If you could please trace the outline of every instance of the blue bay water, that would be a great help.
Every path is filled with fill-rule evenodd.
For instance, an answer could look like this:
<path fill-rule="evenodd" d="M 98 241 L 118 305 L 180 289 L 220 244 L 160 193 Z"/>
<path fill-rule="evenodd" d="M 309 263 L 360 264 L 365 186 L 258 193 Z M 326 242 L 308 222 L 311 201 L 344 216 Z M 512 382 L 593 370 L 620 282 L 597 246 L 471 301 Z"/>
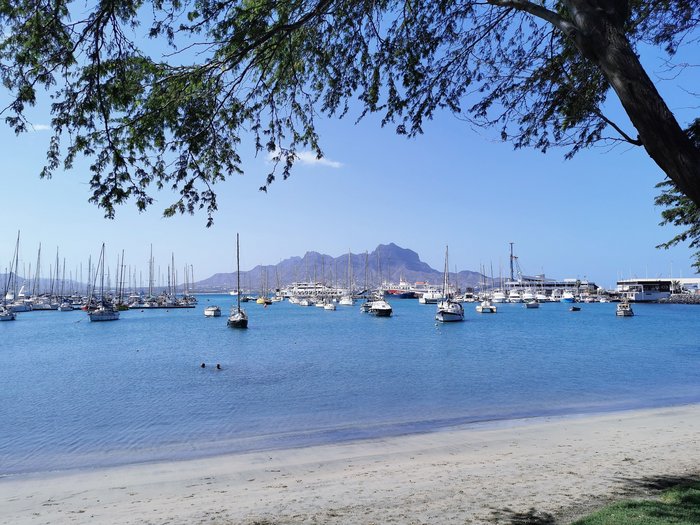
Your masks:
<path fill-rule="evenodd" d="M 250 329 L 234 330 L 226 327 L 226 314 L 234 298 L 227 296 L 201 296 L 197 309 L 123 312 L 119 322 L 90 323 L 84 312 L 31 312 L 19 314 L 16 322 L 0 323 L 0 475 L 192 457 L 230 452 L 297 446 L 426 431 L 478 422 L 700 402 L 700 307 L 680 305 L 634 305 L 635 318 L 616 318 L 614 304 L 583 304 L 581 312 L 570 312 L 566 304 L 552 303 L 531 311 L 520 305 L 500 305 L 498 315 L 476 315 L 473 305 L 465 304 L 466 323 L 435 325 L 433 307 L 410 300 L 392 300 L 393 318 L 377 318 L 360 312 L 358 307 L 340 307 L 335 311 L 277 303 L 266 308 L 249 302 Z M 217 303 L 225 314 L 219 318 L 204 318 L 203 308 Z"/>

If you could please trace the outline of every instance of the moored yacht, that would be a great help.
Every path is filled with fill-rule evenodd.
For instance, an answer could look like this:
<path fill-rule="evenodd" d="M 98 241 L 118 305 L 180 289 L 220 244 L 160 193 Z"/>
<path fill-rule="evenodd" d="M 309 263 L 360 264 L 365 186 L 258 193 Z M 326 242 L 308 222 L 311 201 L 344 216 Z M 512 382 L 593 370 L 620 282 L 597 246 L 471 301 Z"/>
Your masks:
<path fill-rule="evenodd" d="M 248 328 L 248 317 L 245 311 L 240 307 L 241 297 L 240 292 L 237 296 L 237 305 L 231 308 L 230 314 L 226 325 L 233 328 Z M 237 232 L 237 290 L 240 290 L 240 274 L 239 235 Z"/>
<path fill-rule="evenodd" d="M 449 277 L 448 254 L 448 249 L 446 246 L 445 265 L 443 280 L 443 296 L 446 298 L 438 303 L 435 319 L 440 322 L 458 322 L 464 320 L 464 311 L 463 307 L 460 303 L 453 300 L 449 290 Z"/>
<path fill-rule="evenodd" d="M 338 304 L 344 306 L 353 306 L 354 304 L 354 300 L 352 296 L 353 295 L 346 294 L 348 295 L 343 295 L 340 299 Z"/>
<path fill-rule="evenodd" d="M 210 306 L 209 306 L 204 309 L 204 316 L 209 317 L 220 317 L 221 315 L 221 310 L 219 306 L 214 305 Z"/>
<path fill-rule="evenodd" d="M 477 313 L 497 313 L 497 308 L 491 301 L 487 296 L 481 302 L 481 303 L 476 306 L 475 309 Z"/>
<path fill-rule="evenodd" d="M 509 291 L 508 296 L 508 302 L 511 303 L 519 303 L 523 302 L 523 299 L 519 291 L 513 289 Z"/>
<path fill-rule="evenodd" d="M 88 317 L 91 322 L 112 321 L 119 320 L 120 313 L 109 298 L 104 294 L 104 257 L 105 245 L 103 242 L 97 267 L 95 273 L 95 281 L 99 272 L 101 276 L 100 294 L 95 307 L 95 283 L 93 282 L 87 304 Z"/>
<path fill-rule="evenodd" d="M 392 308 L 388 302 L 382 299 L 378 299 L 371 302 L 369 308 L 369 313 L 379 317 L 388 317 L 392 315 Z"/>
<path fill-rule="evenodd" d="M 93 322 L 106 321 L 110 321 L 119 320 L 119 311 L 110 304 L 102 304 L 97 308 L 88 312 L 89 320 Z"/>
<path fill-rule="evenodd" d="M 635 315 L 632 309 L 631 305 L 628 301 L 624 300 L 616 305 L 616 316 L 630 317 Z"/>
<path fill-rule="evenodd" d="M 501 303 L 505 303 L 507 299 L 506 294 L 501 290 L 498 290 L 494 291 L 491 298 L 491 302 L 496 304 Z"/>
<path fill-rule="evenodd" d="M 560 299 L 560 302 L 567 303 L 571 303 L 575 302 L 575 298 L 574 293 L 570 290 L 564 290 Z"/>
<path fill-rule="evenodd" d="M 16 319 L 16 316 L 12 309 L 3 305 L 0 305 L 0 321 L 11 321 Z"/>

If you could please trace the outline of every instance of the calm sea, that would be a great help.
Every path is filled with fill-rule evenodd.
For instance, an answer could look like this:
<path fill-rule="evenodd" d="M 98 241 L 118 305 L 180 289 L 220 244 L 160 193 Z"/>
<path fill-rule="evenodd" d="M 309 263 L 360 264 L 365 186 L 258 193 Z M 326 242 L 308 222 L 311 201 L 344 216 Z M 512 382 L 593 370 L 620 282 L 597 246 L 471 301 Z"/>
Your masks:
<path fill-rule="evenodd" d="M 266 308 L 249 302 L 250 328 L 244 331 L 228 329 L 225 317 L 234 298 L 227 296 L 201 296 L 197 309 L 123 312 L 118 322 L 90 323 L 84 312 L 32 312 L 19 314 L 17 321 L 0 323 L 0 475 L 194 457 L 229 452 L 296 446 L 425 431 L 480 422 L 700 402 L 700 307 L 677 305 L 634 305 L 635 318 L 616 318 L 614 304 L 583 304 L 581 312 L 570 312 L 566 304 L 552 303 L 532 311 L 520 305 L 501 305 L 497 315 L 480 315 L 467 303 L 465 323 L 435 325 L 435 307 L 409 300 L 392 300 L 393 318 L 377 318 L 360 312 L 358 307 L 338 307 L 337 312 L 279 302 Z M 211 304 L 222 306 L 223 317 L 205 319 L 202 309 Z"/>

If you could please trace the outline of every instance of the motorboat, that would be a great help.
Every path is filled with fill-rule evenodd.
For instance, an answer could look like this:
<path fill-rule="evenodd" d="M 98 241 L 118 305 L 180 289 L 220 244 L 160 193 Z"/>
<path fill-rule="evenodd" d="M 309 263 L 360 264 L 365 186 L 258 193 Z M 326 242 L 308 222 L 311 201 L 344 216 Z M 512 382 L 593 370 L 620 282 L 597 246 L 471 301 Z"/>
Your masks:
<path fill-rule="evenodd" d="M 494 291 L 491 298 L 491 302 L 496 304 L 501 303 L 505 303 L 507 300 L 506 294 L 501 290 L 498 290 Z"/>
<path fill-rule="evenodd" d="M 507 301 L 510 303 L 519 303 L 523 302 L 522 296 L 518 290 L 513 289 L 509 291 L 508 297 Z"/>
<path fill-rule="evenodd" d="M 634 313 L 632 309 L 631 304 L 627 301 L 622 301 L 616 305 L 616 315 L 626 317 L 634 316 Z"/>
<path fill-rule="evenodd" d="M 221 315 L 221 310 L 219 306 L 214 305 L 210 306 L 209 306 L 204 309 L 204 316 L 209 317 L 220 317 Z"/>
<path fill-rule="evenodd" d="M 537 300 L 531 299 L 533 300 L 525 301 L 524 306 L 528 309 L 534 309 L 539 308 L 539 302 L 535 301 Z"/>
<path fill-rule="evenodd" d="M 526 289 L 522 291 L 521 299 L 522 297 L 522 302 L 527 303 L 535 300 L 535 294 L 533 290 L 531 289 Z"/>
<path fill-rule="evenodd" d="M 0 321 L 12 321 L 16 319 L 16 315 L 12 309 L 3 305 L 0 305 Z"/>
<path fill-rule="evenodd" d="M 388 302 L 382 299 L 371 301 L 371 305 L 368 312 L 378 317 L 388 317 L 392 315 L 392 308 Z"/>
<path fill-rule="evenodd" d="M 353 306 L 354 304 L 354 300 L 351 295 L 343 295 L 340 299 L 338 304 L 344 306 Z"/>
<path fill-rule="evenodd" d="M 567 303 L 571 303 L 575 302 L 575 298 L 573 292 L 569 290 L 565 290 L 562 295 L 560 299 L 560 302 Z"/>

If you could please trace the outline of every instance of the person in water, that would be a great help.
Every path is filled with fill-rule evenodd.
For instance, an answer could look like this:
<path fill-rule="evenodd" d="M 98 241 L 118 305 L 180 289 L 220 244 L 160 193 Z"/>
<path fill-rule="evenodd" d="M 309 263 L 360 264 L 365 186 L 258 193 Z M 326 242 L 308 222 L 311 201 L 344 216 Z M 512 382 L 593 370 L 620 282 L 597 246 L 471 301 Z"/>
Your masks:
<path fill-rule="evenodd" d="M 216 368 L 217 370 L 221 370 L 222 369 L 220 364 L 217 363 Z"/>
<path fill-rule="evenodd" d="M 204 362 L 202 363 L 201 363 L 200 367 L 203 368 L 207 367 L 206 366 Z"/>

